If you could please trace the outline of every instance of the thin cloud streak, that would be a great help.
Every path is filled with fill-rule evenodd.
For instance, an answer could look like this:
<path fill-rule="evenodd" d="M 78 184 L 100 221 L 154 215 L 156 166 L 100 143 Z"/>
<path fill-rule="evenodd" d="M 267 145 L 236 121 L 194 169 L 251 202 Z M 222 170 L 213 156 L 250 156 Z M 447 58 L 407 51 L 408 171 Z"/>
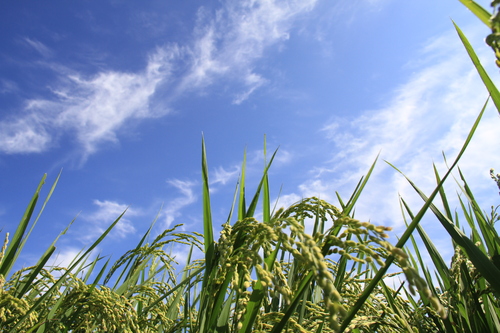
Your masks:
<path fill-rule="evenodd" d="M 135 73 L 112 71 L 103 71 L 90 76 L 72 71 L 55 63 L 45 65 L 57 72 L 60 78 L 59 86 L 51 89 L 54 96 L 50 99 L 33 99 L 26 101 L 24 110 L 16 115 L 0 121 L 0 151 L 7 154 L 30 153 L 41 153 L 57 146 L 62 137 L 69 136 L 71 141 L 75 140 L 79 148 L 82 162 L 105 145 L 118 143 L 119 130 L 133 121 L 164 116 L 169 113 L 168 105 L 160 111 L 151 104 L 156 92 L 161 89 L 166 102 L 193 91 L 200 91 L 217 82 L 232 80 L 241 85 L 241 92 L 234 96 L 233 103 L 240 104 L 268 81 L 253 70 L 255 62 L 264 56 L 265 49 L 288 39 L 295 19 L 300 15 L 313 9 L 317 0 L 297 1 L 263 0 L 254 1 L 225 2 L 223 8 L 211 13 L 204 7 L 200 8 L 193 38 L 184 45 L 165 45 L 152 52 L 145 69 Z M 23 41 L 47 59 L 54 52 L 40 42 L 26 37 Z"/>
<path fill-rule="evenodd" d="M 166 182 L 180 191 L 181 195 L 173 200 L 169 201 L 164 211 L 165 219 L 163 228 L 170 228 L 172 224 L 177 218 L 181 216 L 181 210 L 187 206 L 195 202 L 197 198 L 192 188 L 196 186 L 196 182 L 190 181 L 184 181 L 177 179 L 173 179 Z"/>
<path fill-rule="evenodd" d="M 35 50 L 41 55 L 46 58 L 48 58 L 52 56 L 53 55 L 53 51 L 48 47 L 40 41 L 28 38 L 24 38 L 24 41 L 27 45 Z"/>

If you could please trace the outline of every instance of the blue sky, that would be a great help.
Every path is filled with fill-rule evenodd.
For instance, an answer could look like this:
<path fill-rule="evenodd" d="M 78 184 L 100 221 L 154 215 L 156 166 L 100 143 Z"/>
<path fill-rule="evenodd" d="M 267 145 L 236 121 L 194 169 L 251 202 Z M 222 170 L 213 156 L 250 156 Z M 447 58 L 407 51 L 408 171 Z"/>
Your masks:
<path fill-rule="evenodd" d="M 429 193 L 432 189 L 432 162 L 445 171 L 441 152 L 454 158 L 488 95 L 453 29 L 451 18 L 464 30 L 494 78 L 493 53 L 482 43 L 488 31 L 457 1 L 327 0 L 175 1 L 124 2 L 112 1 L 70 3 L 63 1 L 0 4 L 0 230 L 13 232 L 41 176 L 48 172 L 45 194 L 62 168 L 62 177 L 19 263 L 29 266 L 71 220 L 78 216 L 71 230 L 57 243 L 61 263 L 89 244 L 128 206 L 128 213 L 99 250 L 116 258 L 136 243 L 159 212 L 156 232 L 180 222 L 187 231 L 201 231 L 201 138 L 203 133 L 207 146 L 215 226 L 222 224 L 227 217 L 245 148 L 247 152 L 248 193 L 254 189 L 263 168 L 262 150 L 265 135 L 270 152 L 279 147 L 277 158 L 270 172 L 272 198 L 276 199 L 281 189 L 279 205 L 287 205 L 312 194 L 335 203 L 335 190 L 347 198 L 380 151 L 380 160 L 357 208 L 357 217 L 396 228 L 392 240 L 403 230 L 397 195 L 405 196 L 416 212 L 421 204 L 403 178 L 383 161 L 389 160 Z M 490 108 L 460 166 L 486 208 L 498 204 L 497 190 L 489 177 L 489 168 L 500 169 L 498 113 Z M 447 256 L 452 253 L 442 228 L 430 217 L 423 222 Z M 489 1 L 478 2 L 488 9 Z M 453 179 L 448 186 L 454 191 Z"/>

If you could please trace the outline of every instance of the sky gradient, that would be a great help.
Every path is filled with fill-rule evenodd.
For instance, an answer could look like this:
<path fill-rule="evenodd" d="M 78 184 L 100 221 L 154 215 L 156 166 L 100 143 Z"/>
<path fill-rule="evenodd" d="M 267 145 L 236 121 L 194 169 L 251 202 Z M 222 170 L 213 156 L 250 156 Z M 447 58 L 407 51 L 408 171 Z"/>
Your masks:
<path fill-rule="evenodd" d="M 58 241 L 59 262 L 63 263 L 90 243 L 129 206 L 127 213 L 98 251 L 116 258 L 135 245 L 158 213 L 155 233 L 181 222 L 186 231 L 202 231 L 201 194 L 201 140 L 204 135 L 207 149 L 215 227 L 224 223 L 230 208 L 245 149 L 247 156 L 247 191 L 251 196 L 262 172 L 264 136 L 270 152 L 280 147 L 270 172 L 271 196 L 281 207 L 312 195 L 336 203 L 336 190 L 346 199 L 380 153 L 376 169 L 355 211 L 358 218 L 394 227 L 393 243 L 403 227 L 398 198 L 401 194 L 417 212 L 421 204 L 402 176 L 383 161 L 396 165 L 429 194 L 434 186 L 432 162 L 444 173 L 443 152 L 451 161 L 456 155 L 488 95 L 453 28 L 452 19 L 463 29 L 495 81 L 498 74 L 492 52 L 482 42 L 489 31 L 457 1 L 327 0 L 176 1 L 125 2 L 111 1 L 70 3 L 63 1 L 0 4 L 0 229 L 12 234 L 42 174 L 49 174 L 45 194 L 61 169 L 63 175 L 20 261 L 25 266 L 31 265 L 66 225 L 77 217 L 69 232 Z M 460 166 L 485 210 L 498 203 L 497 189 L 489 177 L 490 168 L 500 169 L 498 113 L 490 106 Z M 430 216 L 423 222 L 447 256 L 453 254 L 443 230 Z M 453 194 L 456 187 L 452 178 L 447 183 Z M 478 1 L 487 9 L 490 2 Z"/>

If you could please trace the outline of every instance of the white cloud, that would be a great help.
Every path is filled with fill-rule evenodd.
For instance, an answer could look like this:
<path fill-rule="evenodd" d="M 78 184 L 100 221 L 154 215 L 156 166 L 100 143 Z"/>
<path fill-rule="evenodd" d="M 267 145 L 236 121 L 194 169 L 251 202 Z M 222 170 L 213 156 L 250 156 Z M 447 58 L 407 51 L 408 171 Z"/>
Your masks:
<path fill-rule="evenodd" d="M 77 73 L 66 73 L 65 85 L 53 90 L 56 100 L 35 99 L 27 101 L 24 112 L 18 116 L 0 122 L 0 150 L 5 153 L 42 152 L 50 148 L 64 132 L 74 134 L 82 150 L 83 159 L 95 151 L 105 142 L 117 142 L 117 132 L 132 119 L 143 119 L 161 116 L 163 114 L 152 111 L 148 103 L 160 82 L 168 76 L 171 70 L 171 60 L 177 52 L 176 47 L 169 49 L 159 49 L 150 56 L 147 67 L 140 73 L 127 73 L 111 71 L 103 72 L 91 77 L 85 77 Z"/>
<path fill-rule="evenodd" d="M 246 73 L 248 74 L 244 75 L 245 79 L 245 85 L 249 88 L 245 91 L 236 95 L 233 101 L 233 104 L 240 104 L 244 101 L 257 89 L 266 83 L 267 80 L 260 76 L 260 75 L 253 73 Z"/>
<path fill-rule="evenodd" d="M 35 112 L 22 117 L 2 122 L 0 122 L 0 151 L 10 154 L 19 153 L 38 153 L 47 150 L 52 142 L 52 137 L 49 133 L 43 120 Z"/>
<path fill-rule="evenodd" d="M 380 160 L 357 206 L 358 218 L 371 219 L 376 223 L 382 223 L 402 227 L 402 220 L 398 200 L 398 192 L 408 201 L 415 214 L 422 205 L 422 201 L 402 176 L 382 161 L 387 160 L 404 172 L 422 189 L 428 194 L 436 187 L 431 163 L 435 162 L 442 176 L 447 170 L 442 158 L 443 150 L 449 162 L 455 158 L 487 97 L 486 91 L 456 34 L 452 32 L 432 40 L 416 58 L 418 63 L 408 64 L 416 70 L 407 83 L 396 89 L 384 108 L 364 111 L 362 116 L 351 119 L 337 119 L 323 127 L 323 133 L 336 147 L 336 152 L 330 160 L 312 171 L 312 177 L 298 188 L 302 196 L 319 195 L 330 200 L 338 190 L 346 201 L 361 176 L 365 174 L 380 151 Z M 490 191 L 481 193 L 486 207 L 495 203 L 496 197 L 488 195 L 496 191 L 488 176 L 489 168 L 500 165 L 500 156 L 494 152 L 500 137 L 498 112 L 491 106 L 487 111 L 468 150 L 459 164 L 471 184 L 476 184 L 473 190 Z M 478 48 L 485 64 L 492 65 L 493 59 L 490 50 Z M 478 30 L 468 29 L 470 36 L 478 36 Z M 450 191 L 452 205 L 457 202 Z M 453 180 L 449 178 L 448 186 L 453 187 Z"/>
<path fill-rule="evenodd" d="M 210 184 L 213 185 L 220 183 L 220 184 L 225 185 L 228 181 L 232 181 L 233 179 L 237 178 L 240 171 L 240 167 L 236 166 L 232 167 L 230 171 L 227 170 L 220 166 L 219 167 L 215 169 L 212 173 L 210 178 L 209 179 Z"/>
<path fill-rule="evenodd" d="M 92 202 L 98 207 L 97 210 L 89 214 L 83 214 L 82 218 L 90 223 L 85 226 L 86 230 L 85 235 L 82 239 L 84 242 L 95 241 L 96 237 L 102 235 L 107 228 L 124 212 L 126 212 L 115 226 L 110 235 L 120 238 L 125 238 L 127 235 L 135 233 L 136 230 L 132 222 L 128 218 L 132 216 L 137 216 L 142 214 L 140 212 L 127 206 L 128 205 L 117 203 L 119 202 L 104 200 L 105 201 L 95 200 Z"/>
<path fill-rule="evenodd" d="M 226 1 L 224 8 L 217 11 L 215 15 L 211 15 L 206 8 L 201 8 L 198 13 L 198 26 L 195 32 L 197 36 L 192 52 L 193 60 L 188 74 L 183 80 L 181 87 L 185 89 L 199 88 L 210 84 L 221 75 L 229 76 L 233 79 L 238 78 L 244 87 L 244 91 L 236 95 L 233 101 L 236 105 L 242 102 L 256 89 L 266 83 L 266 79 L 253 71 L 253 62 L 262 57 L 266 48 L 289 38 L 293 21 L 300 15 L 313 9 L 317 0 L 286 1 L 274 0 L 247 0 L 245 1 Z"/>
<path fill-rule="evenodd" d="M 54 147 L 64 134 L 74 138 L 81 149 L 82 161 L 106 144 L 118 142 L 119 131 L 132 121 L 162 116 L 168 113 L 168 105 L 160 108 L 151 104 L 157 90 L 161 84 L 163 103 L 167 103 L 178 96 L 204 88 L 223 79 L 234 81 L 241 85 L 233 100 L 237 104 L 243 102 L 255 90 L 265 84 L 266 79 L 254 71 L 255 62 L 263 56 L 266 48 L 288 39 L 294 21 L 300 14 L 311 11 L 317 0 L 248 0 L 223 2 L 223 7 L 213 13 L 203 7 L 198 11 L 198 19 L 193 38 L 184 45 L 169 45 L 161 47 L 151 53 L 145 69 L 134 73 L 105 70 L 90 76 L 74 72 L 55 63 L 42 64 L 57 72 L 61 80 L 57 87 L 52 87 L 53 97 L 27 100 L 23 111 L 8 119 L 0 119 L 0 152 L 11 154 L 18 153 L 40 153 Z M 53 52 L 41 42 L 25 37 L 24 42 L 45 57 L 49 57 Z"/>
<path fill-rule="evenodd" d="M 189 205 L 195 202 L 197 198 L 192 188 L 197 184 L 195 182 L 189 181 L 184 181 L 176 179 L 167 181 L 167 183 L 179 190 L 182 196 L 176 198 L 168 202 L 168 203 L 164 211 L 165 217 L 165 223 L 164 227 L 169 228 L 174 220 L 180 216 L 181 216 L 180 210 Z"/>

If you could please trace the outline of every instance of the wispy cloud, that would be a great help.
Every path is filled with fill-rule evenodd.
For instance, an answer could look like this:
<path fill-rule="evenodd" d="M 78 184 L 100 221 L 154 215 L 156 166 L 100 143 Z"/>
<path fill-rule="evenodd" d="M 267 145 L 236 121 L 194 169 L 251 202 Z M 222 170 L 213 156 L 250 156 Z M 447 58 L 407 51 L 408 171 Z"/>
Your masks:
<path fill-rule="evenodd" d="M 7 154 L 24 153 L 38 153 L 47 150 L 52 142 L 52 136 L 49 132 L 48 124 L 43 120 L 44 116 L 40 114 L 30 113 L 21 117 L 9 119 L 5 121 L 0 122 L 0 151 Z"/>
<path fill-rule="evenodd" d="M 267 0 L 249 1 L 226 1 L 221 8 L 212 11 L 202 6 L 198 12 L 198 19 L 191 39 L 183 45 L 166 45 L 151 52 L 145 68 L 137 72 L 123 72 L 106 70 L 90 75 L 73 71 L 56 63 L 52 50 L 37 40 L 25 38 L 24 42 L 46 58 L 52 56 L 50 64 L 43 63 L 59 74 L 60 82 L 51 85 L 52 97 L 27 100 L 23 111 L 9 118 L 0 120 L 0 152 L 9 154 L 22 153 L 40 153 L 56 146 L 62 137 L 68 136 L 77 142 L 83 160 L 106 144 L 117 143 L 120 130 L 134 121 L 163 116 L 169 112 L 168 103 L 179 96 L 201 90 L 223 79 L 236 82 L 240 91 L 235 94 L 233 102 L 239 104 L 249 97 L 253 91 L 265 84 L 266 79 L 254 70 L 255 62 L 264 56 L 266 48 L 288 39 L 295 20 L 300 14 L 311 11 L 317 0 Z M 153 105 L 158 87 L 162 87 L 162 108 Z"/>
<path fill-rule="evenodd" d="M 94 241 L 98 235 L 102 235 L 107 228 L 123 213 L 126 211 L 125 215 L 121 217 L 120 221 L 119 221 L 111 232 L 112 237 L 125 238 L 127 235 L 135 233 L 136 230 L 132 221 L 128 219 L 133 216 L 141 215 L 140 211 L 131 208 L 124 204 L 113 201 L 103 200 L 105 201 L 94 200 L 93 204 L 97 206 L 97 208 L 94 212 L 87 214 L 82 214 L 82 218 L 89 223 L 85 225 L 85 231 L 81 234 L 84 234 L 82 241 L 85 242 Z"/>
<path fill-rule="evenodd" d="M 165 223 L 164 227 L 169 228 L 175 219 L 181 216 L 181 210 L 187 206 L 195 202 L 197 198 L 192 187 L 196 186 L 196 182 L 190 181 L 185 181 L 174 179 L 166 182 L 170 185 L 176 188 L 182 195 L 168 202 L 164 211 L 165 217 Z"/>
<path fill-rule="evenodd" d="M 293 22 L 299 14 L 312 10 L 317 0 L 289 1 L 281 1 L 263 0 L 261 1 L 226 1 L 225 6 L 213 15 L 205 8 L 201 8 L 198 13 L 199 24 L 196 30 L 197 38 L 192 51 L 193 55 L 193 61 L 189 73 L 183 80 L 181 87 L 202 87 L 209 84 L 222 75 L 229 75 L 233 78 L 239 78 L 245 89 L 234 98 L 233 102 L 238 104 L 245 100 L 253 91 L 265 83 L 266 79 L 252 69 L 254 61 L 262 57 L 266 48 L 289 38 Z"/>
<path fill-rule="evenodd" d="M 13 81 L 1 78 L 0 79 L 0 94 L 5 94 L 18 92 L 19 90 L 19 88 L 17 84 Z"/>
<path fill-rule="evenodd" d="M 19 116 L 4 120 L 0 124 L 0 150 L 6 153 L 22 153 L 41 152 L 45 151 L 57 143 L 57 139 L 64 134 L 69 135 L 74 135 L 81 148 L 84 159 L 95 151 L 105 142 L 117 142 L 117 132 L 131 120 L 157 117 L 163 115 L 154 111 L 149 106 L 149 99 L 154 93 L 159 83 L 168 76 L 171 70 L 170 61 L 176 54 L 176 49 L 159 49 L 149 57 L 148 66 L 140 73 L 128 73 L 109 71 L 100 73 L 94 76 L 88 77 L 67 70 L 64 84 L 53 90 L 55 98 L 51 100 L 43 99 L 35 99 L 27 101 L 24 112 Z"/>
<path fill-rule="evenodd" d="M 238 176 L 240 172 L 240 167 L 238 166 L 233 166 L 229 171 L 224 168 L 220 166 L 214 170 L 211 175 L 210 180 L 209 180 L 211 185 L 214 185 L 219 183 L 224 186 L 227 182 L 235 180 Z"/>
<path fill-rule="evenodd" d="M 361 117 L 333 120 L 323 128 L 323 133 L 337 149 L 330 161 L 312 170 L 310 179 L 299 186 L 299 193 L 305 196 L 318 195 L 334 200 L 335 191 L 348 196 L 362 175 L 366 173 L 377 155 L 395 165 L 412 179 L 429 194 L 435 183 L 432 167 L 433 161 L 443 174 L 446 169 L 441 153 L 445 153 L 448 159 L 454 158 L 461 147 L 475 119 L 488 95 L 466 53 L 453 31 L 430 41 L 417 58 L 419 63 L 407 64 L 416 70 L 406 83 L 396 89 L 384 108 L 365 111 Z M 398 202 L 398 192 L 415 207 L 420 207 L 422 203 L 401 175 L 380 160 L 359 202 L 357 213 L 360 218 L 375 219 L 379 222 L 402 226 L 402 220 Z M 473 184 L 489 184 L 488 175 L 489 168 L 500 164 L 500 155 L 493 153 L 492 142 L 499 142 L 498 113 L 490 107 L 468 150 L 460 163 L 461 168 Z M 491 62 L 491 54 L 486 50 L 486 63 Z"/>
<path fill-rule="evenodd" d="M 49 58 L 53 55 L 53 51 L 51 49 L 41 42 L 37 40 L 28 38 L 27 37 L 23 39 L 23 40 L 25 44 L 32 48 L 45 58 Z"/>

